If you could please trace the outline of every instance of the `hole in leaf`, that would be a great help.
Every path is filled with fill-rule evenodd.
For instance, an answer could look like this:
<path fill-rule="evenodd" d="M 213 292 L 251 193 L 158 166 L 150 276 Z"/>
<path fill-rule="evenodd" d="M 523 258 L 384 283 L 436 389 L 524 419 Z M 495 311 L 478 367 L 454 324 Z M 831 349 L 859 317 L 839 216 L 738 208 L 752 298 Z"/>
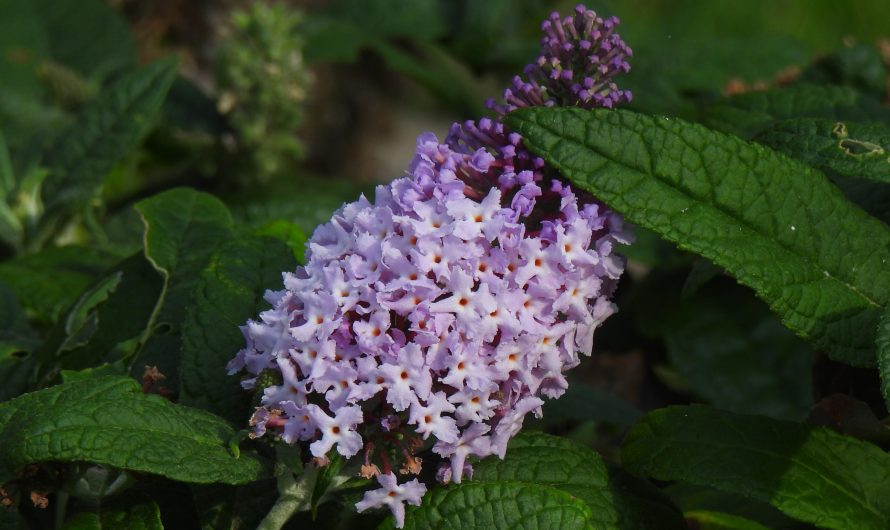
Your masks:
<path fill-rule="evenodd" d="M 878 155 L 883 155 L 885 152 L 884 148 L 879 145 L 869 142 L 851 139 L 841 139 L 838 144 L 839 148 L 844 151 L 847 155 L 858 157 Z"/>

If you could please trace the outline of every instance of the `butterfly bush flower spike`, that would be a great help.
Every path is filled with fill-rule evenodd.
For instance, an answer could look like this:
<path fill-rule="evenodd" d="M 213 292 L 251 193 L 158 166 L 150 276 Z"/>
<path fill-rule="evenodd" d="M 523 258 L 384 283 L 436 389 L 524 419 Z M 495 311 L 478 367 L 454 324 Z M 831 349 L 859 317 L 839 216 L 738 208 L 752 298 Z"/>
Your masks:
<path fill-rule="evenodd" d="M 417 475 L 423 467 L 419 452 L 431 448 L 430 460 L 442 459 L 436 475 L 440 481 L 458 483 L 472 474 L 472 459 L 503 454 L 529 413 L 540 416 L 544 398 L 558 398 L 568 388 L 564 373 L 592 352 L 594 330 L 616 309 L 610 299 L 625 264 L 613 251 L 616 244 L 629 242 L 619 217 L 593 198 L 559 181 L 558 174 L 524 149 L 521 137 L 493 118 L 455 125 L 443 143 L 429 132 L 418 137 L 415 155 L 405 176 L 376 189 L 373 200 L 364 197 L 337 210 L 329 222 L 317 228 L 309 242 L 304 266 L 284 275 L 283 289 L 265 294 L 272 307 L 242 327 L 247 344 L 229 364 L 230 373 L 244 373 L 243 387 L 261 391 L 261 404 L 250 420 L 253 437 L 275 436 L 287 443 L 304 443 L 321 463 L 330 451 L 361 460 L 361 475 L 377 478 L 380 488 L 369 491 L 356 506 L 359 511 L 386 506 L 392 510 L 399 528 L 404 524 L 405 503 L 418 505 L 427 488 L 415 478 L 399 484 L 399 476 Z M 627 70 L 630 51 L 614 31 L 617 19 L 604 20 L 580 5 L 573 16 L 562 18 L 555 14 L 544 25 L 543 53 L 495 108 L 499 113 L 531 105 L 613 106 L 631 99 L 611 81 L 616 74 Z"/>

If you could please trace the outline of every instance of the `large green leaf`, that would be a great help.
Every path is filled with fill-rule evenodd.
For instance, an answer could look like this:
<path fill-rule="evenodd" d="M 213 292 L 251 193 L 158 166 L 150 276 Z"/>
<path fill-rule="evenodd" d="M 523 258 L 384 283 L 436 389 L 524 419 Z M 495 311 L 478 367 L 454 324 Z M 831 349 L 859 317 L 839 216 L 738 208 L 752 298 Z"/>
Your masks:
<path fill-rule="evenodd" d="M 149 323 L 141 351 L 133 368 L 140 373 L 143 365 L 157 365 L 168 377 L 168 384 L 178 387 L 178 378 L 180 355 L 181 327 L 202 271 L 219 245 L 232 237 L 233 221 L 226 207 L 214 196 L 185 188 L 179 188 L 156 195 L 137 204 L 136 208 L 145 223 L 145 256 L 164 278 L 164 286 Z"/>
<path fill-rule="evenodd" d="M 823 428 L 753 416 L 738 415 L 701 406 L 663 408 L 651 413 L 629 433 L 622 450 L 622 464 L 631 472 L 661 480 L 676 480 L 734 492 L 770 503 L 788 515 L 820 527 L 838 529 L 886 529 L 890 519 L 890 456 L 876 446 Z"/>
<path fill-rule="evenodd" d="M 890 300 L 890 229 L 846 200 L 823 175 L 802 164 L 756 144 L 675 119 L 649 117 L 625 111 L 585 111 L 578 109 L 521 109 L 507 118 L 508 125 L 522 134 L 529 149 L 542 156 L 574 184 L 593 193 L 631 221 L 655 231 L 682 247 L 708 258 L 754 290 L 781 316 L 785 325 L 841 361 L 863 366 L 874 365 L 874 335 L 881 307 Z"/>
<path fill-rule="evenodd" d="M 563 528 L 552 518 L 567 517 L 565 524 L 582 525 L 575 510 L 552 510 L 546 506 L 562 492 L 585 504 L 584 525 L 571 527 L 605 529 L 685 528 L 681 513 L 651 485 L 609 470 L 596 452 L 568 440 L 540 433 L 522 433 L 511 440 L 504 461 L 492 456 L 475 465 L 472 481 L 437 489 L 425 498 L 421 507 L 408 511 L 406 528 L 439 528 L 450 527 L 438 518 L 437 513 L 449 513 L 444 522 L 460 528 L 547 528 L 546 521 L 550 521 L 554 528 Z M 509 518 L 499 520 L 496 515 L 506 512 L 529 514 L 539 509 L 547 513 L 548 519 L 513 520 Z M 523 496 L 508 504 L 503 492 L 510 492 Z M 466 504 L 465 510 L 460 510 L 461 504 Z"/>
<path fill-rule="evenodd" d="M 95 512 L 80 512 L 69 518 L 62 527 L 62 530 L 115 530 L 119 529 L 134 530 L 164 530 L 159 507 L 153 500 L 138 498 L 121 499 L 102 506 Z"/>
<path fill-rule="evenodd" d="M 879 121 L 890 124 L 890 111 L 877 101 L 849 87 L 800 84 L 797 85 L 764 91 L 756 91 L 731 97 L 716 103 L 706 109 L 702 120 L 706 125 L 747 138 L 752 137 L 773 123 L 781 120 L 808 117 L 860 122 Z"/>
<path fill-rule="evenodd" d="M 95 102 L 85 109 L 69 130 L 62 133 L 44 162 L 51 172 L 43 184 L 42 195 L 48 214 L 58 217 L 64 209 L 75 208 L 95 195 L 109 171 L 133 149 L 150 130 L 168 90 L 176 76 L 177 64 L 173 61 L 164 60 L 156 62 L 122 77 L 100 93 Z"/>
<path fill-rule="evenodd" d="M 229 441 L 234 435 L 232 428 L 222 419 L 203 411 L 173 404 L 156 395 L 143 395 L 137 381 L 122 377 L 98 377 L 64 384 L 24 395 L 0 405 L 0 483 L 13 476 L 26 465 L 46 461 L 93 462 L 124 469 L 162 475 L 175 480 L 199 483 L 218 482 L 232 484 L 251 482 L 261 476 L 264 467 L 257 458 L 243 451 L 238 459 L 229 452 Z"/>
<path fill-rule="evenodd" d="M 203 272 L 192 297 L 182 330 L 183 335 L 180 399 L 182 403 L 206 409 L 239 424 L 246 422 L 248 400 L 236 377 L 227 375 L 225 366 L 244 345 L 244 338 L 239 328 L 250 318 L 256 319 L 259 311 L 269 305 L 263 300 L 264 290 L 281 286 L 281 273 L 296 268 L 295 258 L 285 244 L 269 238 L 250 237 L 237 239 L 224 245 L 216 252 Z"/>
<path fill-rule="evenodd" d="M 24 256 L 0 263 L 0 280 L 10 287 L 33 318 L 44 323 L 52 323 L 77 300 L 81 293 L 93 283 L 107 267 L 114 263 L 114 256 L 97 250 L 76 246 L 49 247 L 38 253 Z"/>
<path fill-rule="evenodd" d="M 805 163 L 823 170 L 849 177 L 860 177 L 890 183 L 890 126 L 879 123 L 857 123 L 815 118 L 804 118 L 778 122 L 755 137 L 756 141 L 784 153 Z"/>

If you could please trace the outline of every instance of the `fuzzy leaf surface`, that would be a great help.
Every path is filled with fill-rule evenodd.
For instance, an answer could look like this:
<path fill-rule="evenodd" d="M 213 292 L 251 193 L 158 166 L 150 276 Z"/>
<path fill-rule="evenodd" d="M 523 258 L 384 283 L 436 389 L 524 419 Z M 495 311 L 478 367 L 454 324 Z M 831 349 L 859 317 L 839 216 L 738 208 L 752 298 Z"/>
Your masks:
<path fill-rule="evenodd" d="M 229 452 L 228 443 L 235 433 L 223 419 L 203 411 L 173 404 L 156 395 L 143 395 L 137 381 L 123 377 L 100 377 L 60 385 L 24 395 L 0 405 L 0 437 L 4 442 L 0 448 L 0 483 L 11 477 L 28 464 L 52 461 L 75 462 L 93 462 L 123 469 L 161 475 L 174 480 L 197 483 L 247 483 L 260 477 L 264 467 L 255 456 L 243 451 L 238 459 Z"/>

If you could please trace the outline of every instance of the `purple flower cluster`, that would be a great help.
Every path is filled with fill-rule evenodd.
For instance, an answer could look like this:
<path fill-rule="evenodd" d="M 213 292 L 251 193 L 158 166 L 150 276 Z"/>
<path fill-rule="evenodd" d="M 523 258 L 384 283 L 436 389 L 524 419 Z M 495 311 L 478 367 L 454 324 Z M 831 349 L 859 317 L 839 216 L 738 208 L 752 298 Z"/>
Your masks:
<path fill-rule="evenodd" d="M 309 240 L 305 266 L 284 275 L 284 290 L 265 294 L 272 308 L 242 328 L 248 345 L 229 363 L 230 373 L 247 372 L 244 388 L 262 388 L 262 404 L 250 419 L 254 438 L 271 433 L 288 443 L 304 442 L 321 463 L 333 449 L 346 458 L 361 454 L 363 477 L 376 477 L 382 488 L 367 492 L 358 510 L 388 505 L 402 527 L 405 502 L 417 505 L 427 489 L 415 479 L 399 486 L 395 473 L 417 476 L 423 465 L 417 453 L 428 444 L 443 460 L 436 477 L 455 482 L 472 473 L 470 457 L 504 456 L 509 439 L 517 433 L 529 411 L 539 415 L 543 397 L 558 398 L 568 386 L 563 373 L 579 364 L 579 354 L 590 355 L 594 331 L 616 308 L 609 299 L 625 265 L 613 251 L 614 244 L 628 242 L 620 218 L 591 197 L 564 185 L 544 163 L 523 148 L 521 137 L 494 119 L 455 125 L 444 144 L 428 133 L 420 136 L 407 176 L 377 187 L 373 203 L 364 197 L 339 209 Z M 546 25 L 544 64 L 534 70 L 535 90 L 557 104 L 610 105 L 630 98 L 608 81 L 630 51 L 613 32 L 614 24 L 579 6 L 576 16 L 561 21 L 557 14 Z M 594 80 L 588 89 L 561 91 L 569 75 L 540 75 L 568 65 Z M 540 103 L 516 97 L 508 89 L 505 109 Z M 265 387 L 265 374 L 275 374 L 278 383 Z"/>
<path fill-rule="evenodd" d="M 615 31 L 620 21 L 617 17 L 601 18 L 583 5 L 577 5 L 574 14 L 563 18 L 556 11 L 541 26 L 545 34 L 542 40 L 542 52 L 535 63 L 527 65 L 525 69 L 525 78 L 514 76 L 511 87 L 504 92 L 504 103 L 498 104 L 490 101 L 489 106 L 500 114 L 505 114 L 517 108 L 532 106 L 577 106 L 585 108 L 603 107 L 608 108 L 631 101 L 632 95 L 629 90 L 620 90 L 612 80 L 616 75 L 627 72 L 631 69 L 627 59 L 632 56 L 632 51 Z"/>

